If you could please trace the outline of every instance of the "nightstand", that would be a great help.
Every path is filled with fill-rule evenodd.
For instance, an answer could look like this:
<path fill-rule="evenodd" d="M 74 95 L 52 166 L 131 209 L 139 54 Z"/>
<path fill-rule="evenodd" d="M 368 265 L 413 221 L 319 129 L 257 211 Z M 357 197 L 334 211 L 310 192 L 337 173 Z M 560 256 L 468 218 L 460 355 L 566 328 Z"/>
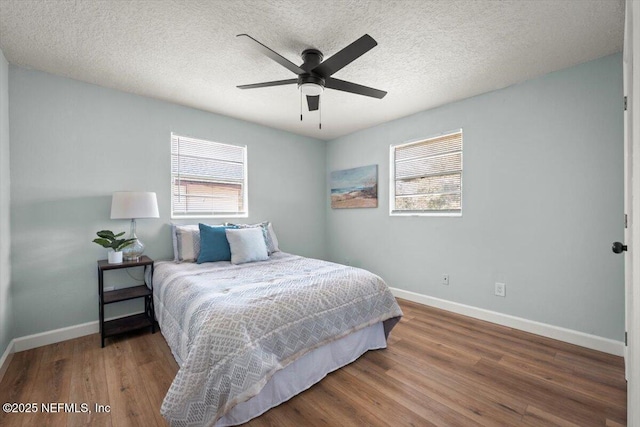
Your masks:
<path fill-rule="evenodd" d="M 143 255 L 138 261 L 126 261 L 116 264 L 109 264 L 107 260 L 101 260 L 97 262 L 98 268 L 99 318 L 101 341 L 101 346 L 104 347 L 105 338 L 116 335 L 148 327 L 155 333 L 155 317 L 152 286 L 153 268 L 154 261 L 148 257 Z M 104 291 L 104 272 L 111 270 L 128 269 L 142 266 L 145 279 L 145 284 L 111 291 Z M 104 305 L 135 299 L 144 297 L 145 312 L 107 321 L 104 320 Z M 147 277 L 147 269 L 150 269 L 149 284 L 146 283 Z"/>

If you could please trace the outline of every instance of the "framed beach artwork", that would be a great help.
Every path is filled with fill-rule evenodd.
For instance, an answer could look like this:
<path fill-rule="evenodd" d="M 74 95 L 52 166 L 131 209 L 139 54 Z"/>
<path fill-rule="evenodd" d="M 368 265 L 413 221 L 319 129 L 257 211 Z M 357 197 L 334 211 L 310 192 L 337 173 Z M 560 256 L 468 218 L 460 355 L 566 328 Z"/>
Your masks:
<path fill-rule="evenodd" d="M 335 171 L 331 172 L 331 207 L 335 209 L 342 208 L 376 208 L 378 203 L 377 190 L 377 165 L 372 165 L 355 168 Z"/>

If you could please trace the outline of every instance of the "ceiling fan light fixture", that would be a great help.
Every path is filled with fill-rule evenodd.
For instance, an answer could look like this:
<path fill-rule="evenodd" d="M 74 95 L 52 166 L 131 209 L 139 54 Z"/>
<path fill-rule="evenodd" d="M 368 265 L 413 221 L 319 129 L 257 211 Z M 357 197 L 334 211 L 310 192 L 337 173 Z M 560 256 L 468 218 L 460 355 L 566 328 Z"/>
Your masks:
<path fill-rule="evenodd" d="M 323 91 L 324 87 L 320 85 L 315 83 L 304 83 L 299 86 L 299 87 L 303 95 L 310 96 L 316 96 L 320 95 Z"/>

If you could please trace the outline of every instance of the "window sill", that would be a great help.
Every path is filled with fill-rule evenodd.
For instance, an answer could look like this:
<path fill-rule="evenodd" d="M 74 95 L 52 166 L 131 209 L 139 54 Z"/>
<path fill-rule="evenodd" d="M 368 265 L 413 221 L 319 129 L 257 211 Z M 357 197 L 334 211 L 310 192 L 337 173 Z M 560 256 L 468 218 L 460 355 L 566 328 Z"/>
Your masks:
<path fill-rule="evenodd" d="M 426 212 L 422 213 L 416 212 L 407 213 L 395 212 L 390 212 L 388 216 L 395 217 L 409 217 L 413 216 L 424 217 L 462 217 L 462 213 L 442 212 L 443 213 L 431 212 Z"/>
<path fill-rule="evenodd" d="M 170 219 L 214 219 L 237 218 L 248 218 L 248 213 L 246 214 L 241 214 L 219 215 L 170 215 Z"/>

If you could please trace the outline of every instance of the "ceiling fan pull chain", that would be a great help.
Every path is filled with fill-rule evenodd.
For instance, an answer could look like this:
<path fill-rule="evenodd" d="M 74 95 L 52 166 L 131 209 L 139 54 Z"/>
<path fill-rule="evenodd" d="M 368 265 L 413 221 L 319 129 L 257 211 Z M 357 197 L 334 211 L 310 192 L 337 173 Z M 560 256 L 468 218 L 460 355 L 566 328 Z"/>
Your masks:
<path fill-rule="evenodd" d="M 299 91 L 300 93 L 300 121 L 303 121 L 303 95 L 301 91 Z"/>
<path fill-rule="evenodd" d="M 318 99 L 319 118 L 319 128 L 321 131 L 322 127 L 321 120 L 322 122 L 321 115 L 321 107 L 322 103 L 321 100 L 321 96 L 319 96 Z"/>

